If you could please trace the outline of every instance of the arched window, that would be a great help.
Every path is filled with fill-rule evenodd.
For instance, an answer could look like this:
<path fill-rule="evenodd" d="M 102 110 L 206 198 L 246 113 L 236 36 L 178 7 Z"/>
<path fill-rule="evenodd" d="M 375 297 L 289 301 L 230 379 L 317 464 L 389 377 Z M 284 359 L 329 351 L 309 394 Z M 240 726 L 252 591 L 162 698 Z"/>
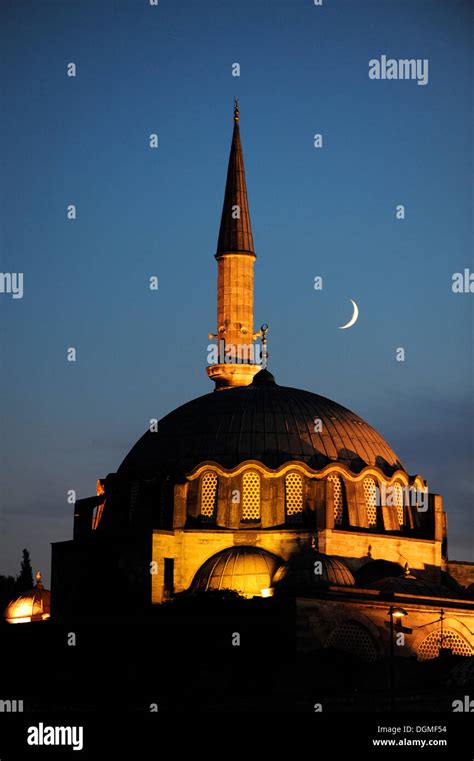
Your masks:
<path fill-rule="evenodd" d="M 366 477 L 363 482 L 363 485 L 368 527 L 371 528 L 376 527 L 377 523 L 377 487 L 375 479 L 371 477 Z"/>
<path fill-rule="evenodd" d="M 242 521 L 256 521 L 260 520 L 260 476 L 255 472 L 244 472 L 242 486 L 243 484 L 242 505 Z"/>
<path fill-rule="evenodd" d="M 326 647 L 333 648 L 350 653 L 365 661 L 375 661 L 377 657 L 377 652 L 375 643 L 373 637 L 367 629 L 356 621 L 349 620 L 340 624 L 337 628 L 333 630 L 326 643 Z"/>
<path fill-rule="evenodd" d="M 327 481 L 333 483 L 333 497 L 334 519 L 334 525 L 341 525 L 343 521 L 343 501 L 342 480 L 340 476 L 336 474 L 330 474 L 327 479 Z"/>
<path fill-rule="evenodd" d="M 394 500 L 396 508 L 398 521 L 400 528 L 404 526 L 404 516 L 403 495 L 403 491 L 401 486 L 398 482 L 393 485 L 394 493 Z"/>
<path fill-rule="evenodd" d="M 454 655 L 468 656 L 472 656 L 472 649 L 469 643 L 458 633 L 451 630 L 444 630 L 442 638 L 440 631 L 432 631 L 420 644 L 417 651 L 417 658 L 422 661 L 438 657 L 439 653 L 441 647 L 450 649 Z"/>
<path fill-rule="evenodd" d="M 285 497 L 286 517 L 292 522 L 297 522 L 301 520 L 303 509 L 303 480 L 301 475 L 295 472 L 287 474 L 285 481 Z"/>
<path fill-rule="evenodd" d="M 203 475 L 201 483 L 201 517 L 204 522 L 211 522 L 215 519 L 215 515 L 217 500 L 217 475 L 212 472 L 208 472 Z"/>

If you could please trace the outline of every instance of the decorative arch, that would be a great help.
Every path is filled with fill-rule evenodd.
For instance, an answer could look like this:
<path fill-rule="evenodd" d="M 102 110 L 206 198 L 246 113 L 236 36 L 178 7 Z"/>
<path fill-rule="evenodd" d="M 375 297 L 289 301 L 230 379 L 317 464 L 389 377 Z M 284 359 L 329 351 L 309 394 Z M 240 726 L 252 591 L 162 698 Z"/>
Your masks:
<path fill-rule="evenodd" d="M 340 474 L 345 480 L 355 483 L 361 482 L 368 475 L 373 475 L 376 479 L 383 478 L 387 486 L 392 485 L 396 480 L 405 485 L 410 485 L 410 478 L 403 470 L 399 469 L 388 479 L 376 466 L 366 466 L 359 473 L 355 473 L 343 463 L 330 463 L 321 469 L 315 470 L 305 463 L 298 461 L 293 461 L 283 464 L 274 470 L 256 460 L 246 460 L 231 468 L 226 468 L 215 461 L 209 460 L 197 466 L 187 474 L 187 480 L 191 481 L 199 477 L 204 470 L 211 468 L 224 478 L 230 478 L 239 475 L 250 467 L 265 477 L 278 478 L 293 470 L 301 472 L 303 476 L 307 476 L 319 480 L 324 480 L 332 473 Z M 424 483 L 420 477 L 416 476 L 413 483 Z"/>
<path fill-rule="evenodd" d="M 441 630 L 438 628 L 429 633 L 418 645 L 416 652 L 418 659 L 422 661 L 429 660 L 438 657 L 440 648 L 443 647 L 451 649 L 454 655 L 471 656 L 473 652 L 472 646 L 464 637 L 453 629 L 447 628 L 443 628 L 443 636 L 441 636 Z"/>
<path fill-rule="evenodd" d="M 367 628 L 358 621 L 352 619 L 348 619 L 337 626 L 330 634 L 326 642 L 326 647 L 338 649 L 356 656 L 365 661 L 372 662 L 377 659 L 377 646 L 374 638 Z"/>
<path fill-rule="evenodd" d="M 446 614 L 444 621 L 444 630 L 453 632 L 458 635 L 464 640 L 474 649 L 474 637 L 472 631 L 464 622 Z M 440 632 L 440 623 L 439 620 L 414 630 L 411 646 L 413 652 L 417 652 L 423 640 L 427 638 L 431 634 L 435 634 Z"/>

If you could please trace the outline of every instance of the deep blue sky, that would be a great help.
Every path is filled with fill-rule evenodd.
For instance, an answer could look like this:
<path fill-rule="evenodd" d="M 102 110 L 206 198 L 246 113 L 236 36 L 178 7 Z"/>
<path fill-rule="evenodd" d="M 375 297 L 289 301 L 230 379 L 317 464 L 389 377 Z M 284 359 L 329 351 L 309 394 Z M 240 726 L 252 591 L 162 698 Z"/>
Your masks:
<path fill-rule="evenodd" d="M 472 82 L 469 59 L 469 3 L 450 0 L 347 2 L 325 1 L 320 9 L 309 0 L 163 1 L 151 8 L 146 0 L 3 0 L 1 11 L 2 84 L 1 157 L 1 272 L 24 272 L 24 299 L 1 295 L 1 453 L 0 573 L 17 573 L 24 545 L 49 581 L 50 542 L 72 537 L 72 507 L 65 499 L 70 488 L 80 497 L 94 495 L 96 479 L 114 471 L 153 417 L 159 417 L 185 401 L 213 390 L 205 372 L 207 333 L 215 330 L 216 245 L 231 134 L 233 95 L 240 97 L 242 136 L 256 252 L 256 325 L 269 322 L 270 365 L 279 383 L 308 389 L 332 398 L 363 416 L 386 437 L 410 473 L 421 473 L 444 498 L 449 517 L 450 558 L 472 559 L 472 341 L 472 295 L 451 293 L 451 274 L 473 266 L 471 214 Z M 423 87 L 412 81 L 370 81 L 367 62 L 384 54 L 397 58 L 429 58 L 429 84 Z M 360 304 L 359 322 L 349 331 L 337 329 L 351 316 L 350 297 Z M 75 202 L 79 219 L 67 221 L 66 206 Z M 395 205 L 406 205 L 406 220 L 395 220 Z M 78 349 L 76 364 L 65 361 L 68 346 Z M 149 150 L 148 135 L 158 132 L 159 149 Z M 148 277 L 159 276 L 159 292 L 148 290 Z M 77 78 L 66 77 L 67 62 L 77 63 Z M 312 147 L 315 132 L 323 133 L 323 150 Z M 315 275 L 324 277 L 323 292 L 312 289 Z M 406 362 L 395 362 L 396 347 L 405 347 Z M 233 62 L 241 63 L 241 78 L 230 76 Z"/>

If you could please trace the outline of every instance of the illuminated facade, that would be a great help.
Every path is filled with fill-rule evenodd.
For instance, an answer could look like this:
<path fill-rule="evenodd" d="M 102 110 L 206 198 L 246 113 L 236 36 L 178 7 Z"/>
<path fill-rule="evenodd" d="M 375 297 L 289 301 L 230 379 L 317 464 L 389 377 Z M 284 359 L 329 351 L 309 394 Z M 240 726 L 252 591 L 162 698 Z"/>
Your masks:
<path fill-rule="evenodd" d="M 117 471 L 98 482 L 97 496 L 75 503 L 74 540 L 53 545 L 53 615 L 68 615 L 86 587 L 91 612 L 104 612 L 104 600 L 138 612 L 187 590 L 233 589 L 246 596 L 293 595 L 296 599 L 300 648 L 335 647 L 352 650 L 370 661 L 387 651 L 387 612 L 389 605 L 402 604 L 407 613 L 406 645 L 399 652 L 429 657 L 439 645 L 467 655 L 473 650 L 474 604 L 466 588 L 473 579 L 471 565 L 449 563 L 447 553 L 447 523 L 441 496 L 430 493 L 422 475 L 410 475 L 383 437 L 357 415 L 333 401 L 310 392 L 278 385 L 265 365 L 265 330 L 254 332 L 253 283 L 255 258 L 240 135 L 238 106 L 234 109 L 234 128 L 216 257 L 218 270 L 216 332 L 209 335 L 216 345 L 216 359 L 206 370 L 216 390 L 172 411 L 136 443 Z M 449 571 L 464 581 L 460 585 Z"/>

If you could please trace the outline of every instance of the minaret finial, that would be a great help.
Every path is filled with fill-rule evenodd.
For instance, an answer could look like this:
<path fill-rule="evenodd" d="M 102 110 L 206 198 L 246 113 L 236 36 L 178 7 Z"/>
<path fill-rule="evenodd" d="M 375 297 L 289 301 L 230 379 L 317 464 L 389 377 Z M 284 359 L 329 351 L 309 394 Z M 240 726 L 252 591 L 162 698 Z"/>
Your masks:
<path fill-rule="evenodd" d="M 234 97 L 234 121 L 237 122 L 239 121 L 239 107 L 238 98 L 236 97 Z"/>
<path fill-rule="evenodd" d="M 261 329 L 261 333 L 262 355 L 262 367 L 266 369 L 268 357 L 269 356 L 267 348 L 267 333 L 269 329 L 268 324 L 262 324 Z"/>

